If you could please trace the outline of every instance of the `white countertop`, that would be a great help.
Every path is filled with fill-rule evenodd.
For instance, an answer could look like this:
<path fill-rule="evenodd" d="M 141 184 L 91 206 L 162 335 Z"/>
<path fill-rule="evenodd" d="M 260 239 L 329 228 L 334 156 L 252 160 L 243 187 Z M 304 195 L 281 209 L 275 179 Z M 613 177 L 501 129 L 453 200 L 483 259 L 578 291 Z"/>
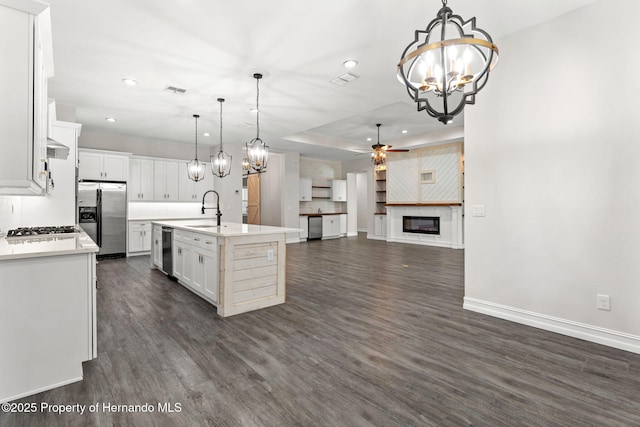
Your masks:
<path fill-rule="evenodd" d="M 289 228 L 258 225 L 223 222 L 221 226 L 217 228 L 215 220 L 210 219 L 206 220 L 182 220 L 160 221 L 152 221 L 152 223 L 177 229 L 219 237 L 230 237 L 254 235 L 282 234 L 292 232 L 298 233 L 302 230 L 295 228 Z"/>
<path fill-rule="evenodd" d="M 53 256 L 98 252 L 99 248 L 84 231 L 77 235 L 70 236 L 62 234 L 54 235 L 50 235 L 46 237 L 35 237 L 9 238 L 4 237 L 0 238 L 0 261 L 4 260 Z"/>

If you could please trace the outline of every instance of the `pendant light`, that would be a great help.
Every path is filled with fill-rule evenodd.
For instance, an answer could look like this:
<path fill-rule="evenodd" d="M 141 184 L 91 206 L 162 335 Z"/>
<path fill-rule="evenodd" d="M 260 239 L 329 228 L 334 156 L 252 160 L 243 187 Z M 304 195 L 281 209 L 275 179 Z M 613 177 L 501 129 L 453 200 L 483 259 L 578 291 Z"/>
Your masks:
<path fill-rule="evenodd" d="M 219 151 L 214 155 L 210 159 L 212 171 L 213 174 L 219 176 L 217 177 L 223 178 L 229 174 L 231 169 L 232 156 L 231 156 L 223 150 L 222 127 L 222 105 L 225 100 L 222 98 L 218 98 L 217 100 L 220 104 L 220 142 Z"/>
<path fill-rule="evenodd" d="M 442 0 L 442 7 L 435 18 L 428 25 L 425 30 L 416 30 L 414 39 L 403 52 L 398 67 L 398 78 L 406 87 L 408 94 L 417 104 L 417 111 L 425 110 L 431 116 L 446 124 L 451 123 L 456 115 L 462 112 L 466 104 L 475 104 L 475 95 L 485 86 L 490 72 L 498 63 L 498 49 L 488 33 L 476 27 L 476 17 L 465 21 L 460 15 L 455 15 L 447 5 L 447 0 Z"/>
<path fill-rule="evenodd" d="M 372 145 L 373 152 L 371 153 L 372 157 L 372 161 L 374 165 L 376 170 L 383 170 L 386 163 L 387 156 L 384 145 L 380 144 L 380 130 L 381 124 L 376 124 L 377 128 L 377 132 L 378 136 L 376 144 Z"/>
<path fill-rule="evenodd" d="M 257 137 L 246 143 L 247 156 L 250 169 L 258 173 L 266 172 L 268 157 L 268 146 L 260 139 L 259 132 L 260 131 L 259 124 L 259 116 L 260 112 L 259 107 L 259 82 L 263 76 L 259 72 L 252 75 L 256 80 L 257 95 L 256 98 L 256 117 Z"/>
<path fill-rule="evenodd" d="M 187 168 L 189 179 L 197 182 L 203 180 L 205 175 L 206 168 L 206 164 L 198 160 L 197 153 L 197 144 L 198 136 L 197 125 L 197 121 L 200 115 L 194 114 L 193 116 L 195 119 L 195 159 L 191 161 L 187 162 Z"/>

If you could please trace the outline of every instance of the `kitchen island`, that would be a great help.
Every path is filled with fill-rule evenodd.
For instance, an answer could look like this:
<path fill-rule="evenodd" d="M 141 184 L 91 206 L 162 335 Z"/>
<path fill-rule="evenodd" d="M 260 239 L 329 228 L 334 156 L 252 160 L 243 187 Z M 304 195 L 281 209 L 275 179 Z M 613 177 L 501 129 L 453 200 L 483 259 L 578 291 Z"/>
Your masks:
<path fill-rule="evenodd" d="M 224 317 L 285 303 L 285 293 L 286 233 L 301 231 L 297 229 L 223 222 L 221 226 L 217 226 L 214 220 L 179 220 L 175 221 L 154 221 L 151 261 L 152 268 L 158 268 L 177 280 L 181 284 L 217 307 L 217 314 Z M 165 228 L 165 242 L 168 231 L 172 232 L 171 245 L 170 268 L 167 264 L 167 257 L 163 261 L 162 232 Z"/>
<path fill-rule="evenodd" d="M 95 255 L 99 248 L 83 231 L 71 235 L 27 236 L 18 238 L 0 237 L 0 325 L 0 340 L 3 344 L 0 350 L 0 402 L 6 402 L 83 379 L 82 362 L 97 358 L 96 323 L 96 266 Z"/>

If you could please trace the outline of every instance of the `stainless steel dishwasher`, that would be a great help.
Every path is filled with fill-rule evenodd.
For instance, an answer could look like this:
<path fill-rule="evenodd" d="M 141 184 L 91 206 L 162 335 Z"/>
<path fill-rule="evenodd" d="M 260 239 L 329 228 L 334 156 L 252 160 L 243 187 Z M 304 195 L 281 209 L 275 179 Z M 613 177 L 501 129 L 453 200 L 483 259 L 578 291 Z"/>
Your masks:
<path fill-rule="evenodd" d="M 172 263 L 173 265 L 172 254 L 173 228 L 167 227 L 162 227 L 162 269 L 168 276 L 173 277 L 173 270 Z"/>
<path fill-rule="evenodd" d="M 314 215 L 308 217 L 308 240 L 315 240 L 322 239 L 323 226 L 322 223 L 322 215 Z"/>

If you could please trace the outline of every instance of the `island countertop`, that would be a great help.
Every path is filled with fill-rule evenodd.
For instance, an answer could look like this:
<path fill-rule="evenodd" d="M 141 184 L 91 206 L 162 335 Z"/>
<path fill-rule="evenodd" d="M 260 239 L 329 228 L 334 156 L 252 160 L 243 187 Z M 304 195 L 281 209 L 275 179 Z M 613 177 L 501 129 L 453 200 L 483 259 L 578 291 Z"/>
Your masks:
<path fill-rule="evenodd" d="M 99 248 L 83 230 L 77 235 L 69 236 L 62 234 L 53 235 L 12 238 L 8 238 L 4 237 L 0 238 L 0 260 L 43 257 L 98 252 Z"/>
<path fill-rule="evenodd" d="M 300 229 L 248 224 L 232 223 L 223 221 L 220 227 L 217 226 L 215 220 L 211 219 L 189 220 L 151 221 L 154 224 L 167 227 L 209 235 L 219 237 L 232 237 L 258 235 L 281 234 L 293 232 L 297 233 L 301 231 Z"/>

